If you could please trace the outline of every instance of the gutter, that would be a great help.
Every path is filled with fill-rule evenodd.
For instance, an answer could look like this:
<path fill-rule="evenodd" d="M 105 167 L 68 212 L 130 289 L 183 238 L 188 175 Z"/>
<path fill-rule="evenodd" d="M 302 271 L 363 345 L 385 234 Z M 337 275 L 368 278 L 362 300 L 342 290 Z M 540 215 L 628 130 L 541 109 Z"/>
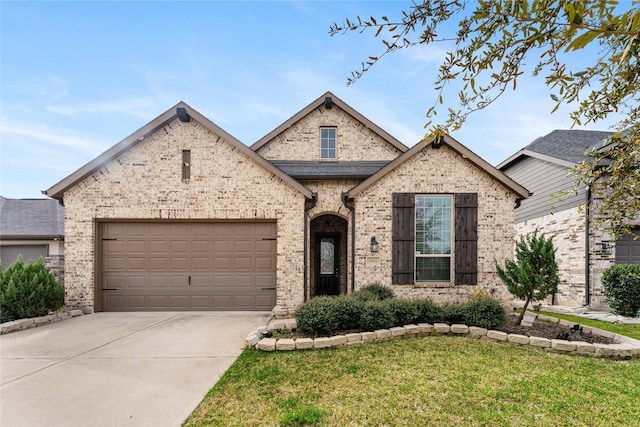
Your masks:
<path fill-rule="evenodd" d="M 347 209 L 351 211 L 351 293 L 355 292 L 355 206 L 347 203 L 348 201 L 349 193 L 342 192 L 342 200 L 343 204 Z"/>
<path fill-rule="evenodd" d="M 592 192 L 590 183 L 587 188 L 586 195 L 586 208 L 585 231 L 585 301 L 584 306 L 590 306 L 590 227 L 591 205 Z"/>
<path fill-rule="evenodd" d="M 308 212 L 316 206 L 317 200 L 317 192 L 312 193 L 311 203 L 309 206 L 305 206 L 304 211 L 304 223 L 303 232 L 304 236 L 303 239 L 304 243 L 303 254 L 304 260 L 303 262 L 304 266 L 303 279 L 304 293 L 304 297 L 303 301 L 306 302 L 308 298 L 308 271 L 307 273 L 308 265 L 308 260 L 307 262 L 308 254 Z"/>

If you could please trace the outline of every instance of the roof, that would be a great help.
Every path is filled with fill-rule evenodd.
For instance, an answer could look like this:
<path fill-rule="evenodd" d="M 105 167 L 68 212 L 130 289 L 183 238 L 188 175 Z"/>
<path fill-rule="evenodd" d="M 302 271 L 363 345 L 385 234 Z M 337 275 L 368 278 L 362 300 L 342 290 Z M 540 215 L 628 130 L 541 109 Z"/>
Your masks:
<path fill-rule="evenodd" d="M 288 129 L 300 120 L 308 115 L 312 111 L 325 105 L 325 101 L 336 105 L 341 109 L 350 115 L 356 120 L 360 122 L 390 144 L 402 152 L 406 152 L 408 147 L 374 123 L 365 117 L 332 93 L 328 91 L 305 107 L 286 121 L 256 142 L 251 147 L 252 150 L 256 151 L 271 141 L 277 136 Z"/>
<path fill-rule="evenodd" d="M 321 161 L 294 161 L 272 160 L 271 162 L 293 178 L 299 180 L 305 180 L 328 179 L 332 180 L 351 179 L 356 179 L 360 180 L 368 178 L 390 162 L 388 161 L 337 161 L 333 162 Z"/>
<path fill-rule="evenodd" d="M 581 130 L 555 130 L 550 133 L 537 139 L 498 165 L 498 168 L 502 170 L 519 160 L 525 156 L 537 158 L 568 167 L 572 167 L 590 158 L 584 154 L 589 149 L 595 149 L 600 148 L 607 139 L 614 134 L 614 132 Z"/>
<path fill-rule="evenodd" d="M 444 135 L 435 137 L 429 140 L 423 140 L 401 155 L 389 163 L 377 172 L 347 192 L 347 199 L 353 198 L 387 174 L 421 151 L 429 147 L 438 148 L 444 144 L 482 170 L 501 183 L 517 195 L 521 199 L 526 199 L 529 195 L 529 191 L 510 178 L 505 174 L 491 165 L 479 156 L 463 145 L 448 135 Z"/>
<path fill-rule="evenodd" d="M 0 196 L 0 237 L 3 239 L 51 239 L 58 238 L 62 239 L 64 235 L 64 208 L 57 200 L 49 199 L 11 199 Z"/>
<path fill-rule="evenodd" d="M 107 150 L 96 158 L 83 166 L 59 182 L 43 192 L 48 196 L 60 200 L 64 198 L 64 192 L 95 172 L 127 150 L 144 140 L 148 136 L 177 118 L 184 122 L 194 119 L 238 150 L 297 190 L 310 200 L 312 196 L 312 192 L 256 153 L 250 148 L 228 133 L 184 102 L 180 102 L 173 107 Z"/>

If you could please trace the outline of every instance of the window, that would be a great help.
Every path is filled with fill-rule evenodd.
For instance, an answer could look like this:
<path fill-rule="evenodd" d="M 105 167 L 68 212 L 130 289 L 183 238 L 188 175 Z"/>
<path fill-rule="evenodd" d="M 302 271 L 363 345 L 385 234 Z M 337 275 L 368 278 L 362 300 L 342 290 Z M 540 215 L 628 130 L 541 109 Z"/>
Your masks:
<path fill-rule="evenodd" d="M 417 195 L 415 201 L 415 281 L 428 281 L 447 282 L 451 281 L 452 235 L 452 195 Z"/>
<path fill-rule="evenodd" d="M 321 159 L 336 159 L 336 128 L 321 128 Z"/>
<path fill-rule="evenodd" d="M 182 153 L 182 179 L 185 180 L 189 180 L 190 178 L 191 160 L 191 151 L 189 150 L 183 150 Z"/>
<path fill-rule="evenodd" d="M 458 285 L 477 285 L 478 278 L 478 193 L 457 193 L 453 195 L 417 195 L 413 193 L 392 193 L 392 283 L 399 285 L 415 285 L 417 280 L 424 284 L 430 282 L 441 282 L 441 278 L 450 277 L 443 281 Z M 430 214 L 446 221 L 445 209 L 447 204 L 450 211 L 448 219 L 450 226 L 445 226 L 442 222 L 435 228 L 436 219 L 430 221 Z M 447 251 L 446 234 L 448 229 L 449 253 L 435 253 Z M 435 206 L 437 198 L 444 198 L 440 202 L 440 207 Z M 441 240 L 428 238 L 434 236 Z M 447 269 L 447 262 L 452 268 Z"/>

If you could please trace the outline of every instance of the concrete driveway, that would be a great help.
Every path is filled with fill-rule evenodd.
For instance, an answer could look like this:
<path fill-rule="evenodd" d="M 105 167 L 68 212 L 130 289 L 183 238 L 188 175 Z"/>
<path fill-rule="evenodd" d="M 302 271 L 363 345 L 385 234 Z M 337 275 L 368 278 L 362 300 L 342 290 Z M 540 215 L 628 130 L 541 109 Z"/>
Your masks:
<path fill-rule="evenodd" d="M 4 427 L 15 426 L 147 426 L 152 427 L 179 426 L 200 402 L 206 393 L 241 353 L 246 335 L 258 326 L 266 324 L 267 313 L 162 312 L 158 313 L 99 313 L 83 316 L 41 327 L 0 336 L 0 425 Z"/>

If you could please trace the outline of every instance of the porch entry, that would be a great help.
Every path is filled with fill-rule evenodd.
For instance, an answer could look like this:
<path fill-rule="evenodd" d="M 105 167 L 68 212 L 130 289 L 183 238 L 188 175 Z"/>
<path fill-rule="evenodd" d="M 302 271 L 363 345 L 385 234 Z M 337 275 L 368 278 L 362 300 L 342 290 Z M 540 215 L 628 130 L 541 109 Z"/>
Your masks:
<path fill-rule="evenodd" d="M 338 295 L 346 293 L 347 249 L 346 241 L 347 231 L 347 221 L 335 215 L 323 215 L 311 221 L 311 292 L 310 297 L 324 295 Z"/>

